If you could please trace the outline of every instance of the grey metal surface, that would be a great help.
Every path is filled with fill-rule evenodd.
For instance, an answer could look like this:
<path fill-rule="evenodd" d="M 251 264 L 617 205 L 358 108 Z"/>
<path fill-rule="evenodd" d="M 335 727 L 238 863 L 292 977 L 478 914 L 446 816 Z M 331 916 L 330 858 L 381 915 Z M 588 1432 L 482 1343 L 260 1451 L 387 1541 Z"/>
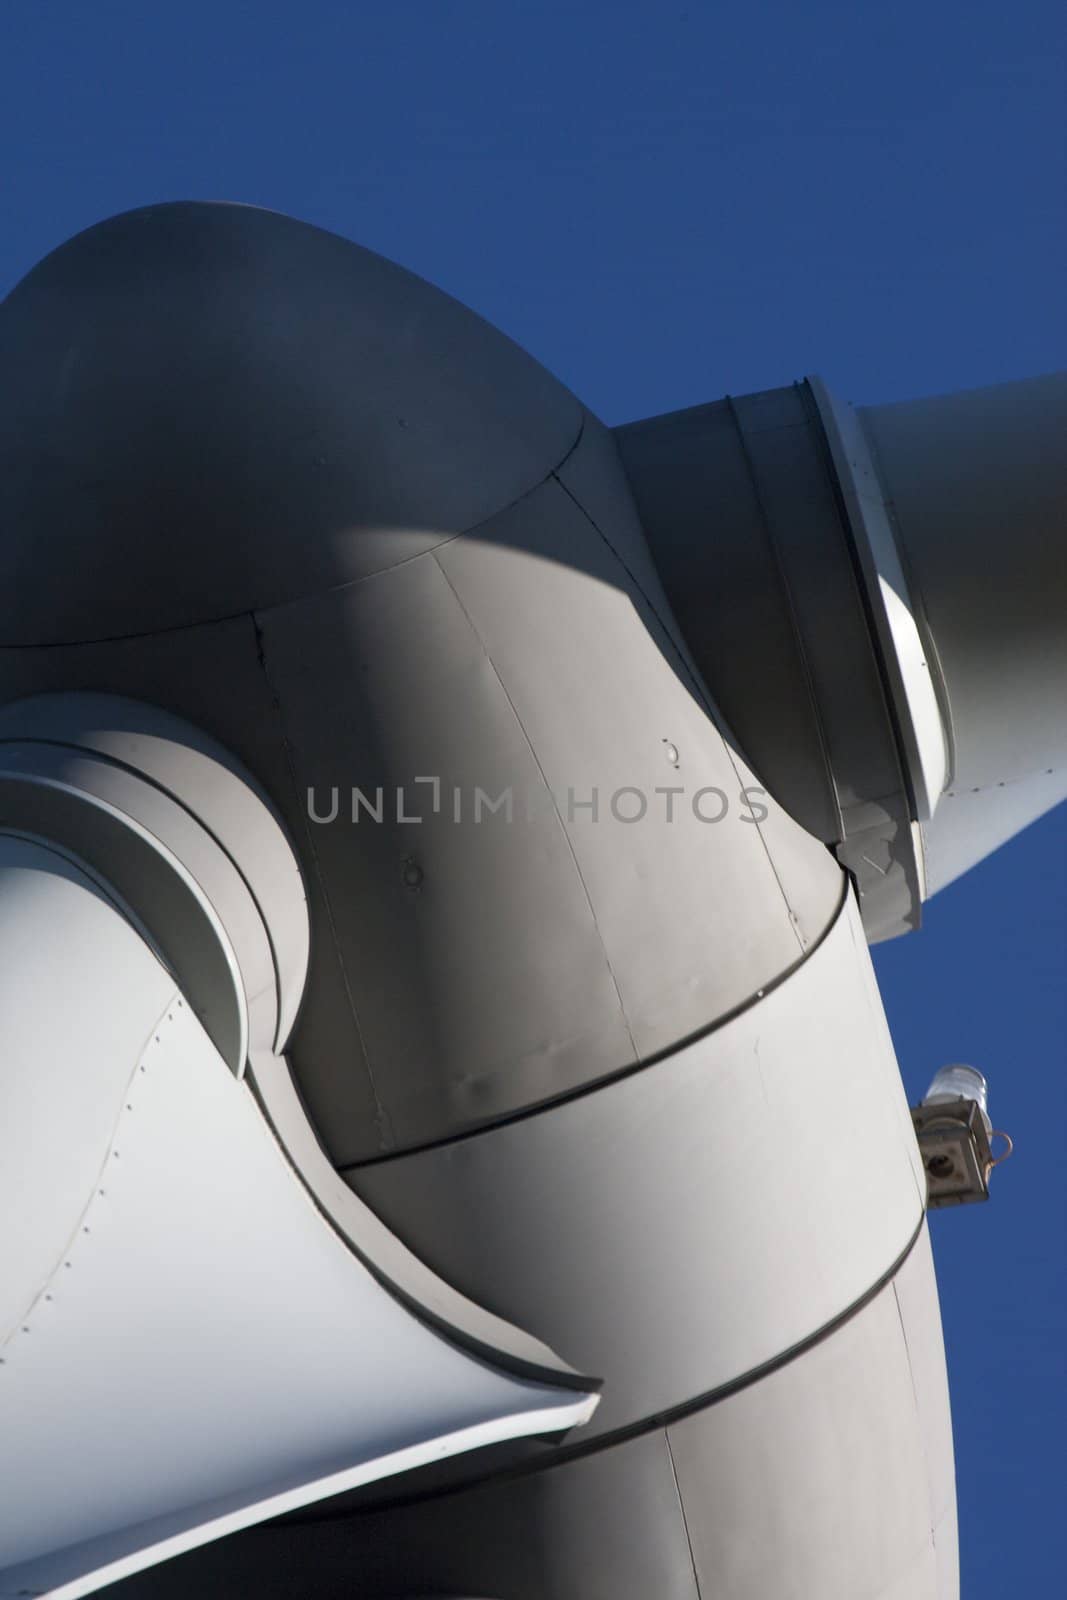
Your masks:
<path fill-rule="evenodd" d="M 500 1596 L 502 1600 L 707 1600 L 696 1584 L 666 1438 L 661 1431 L 565 1467 L 420 1504 L 409 1510 L 338 1522 L 263 1528 L 251 1539 L 237 1538 L 170 1563 L 148 1578 L 131 1580 L 114 1587 L 115 1600 L 162 1600 L 194 1593 L 210 1600 L 239 1593 L 289 1600 L 397 1600 L 397 1596 Z"/>
<path fill-rule="evenodd" d="M 83 646 L 0 649 L 0 701 L 13 701 L 45 691 L 60 694 L 73 691 L 132 697 L 177 715 L 229 750 L 279 808 L 303 868 L 313 935 L 305 998 L 298 1027 L 289 1047 L 305 1082 L 326 1081 L 340 1129 L 353 1125 L 374 1129 L 374 1104 L 361 1046 L 319 876 L 314 868 L 306 801 L 297 791 L 271 687 L 265 674 L 254 619 L 244 615 L 224 622 Z M 332 1146 L 333 1129 L 324 1120 L 317 1131 Z"/>
<path fill-rule="evenodd" d="M 957 1600 L 959 1593 L 959 1552 L 953 1435 L 949 1387 L 934 1260 L 928 1228 L 925 1224 L 915 1248 L 894 1280 L 893 1289 L 906 1345 L 917 1418 L 922 1436 L 927 1489 L 927 1502 L 937 1567 L 937 1600 Z"/>
<path fill-rule="evenodd" d="M 923 834 L 931 893 L 974 864 L 1029 820 L 1067 795 L 1067 564 L 1063 534 L 1067 519 L 1067 373 L 958 394 L 861 409 L 924 627 L 944 682 L 950 727 L 951 775 L 947 796 Z"/>
<path fill-rule="evenodd" d="M 555 474 L 558 482 L 580 507 L 600 539 L 615 556 L 670 641 L 667 654 L 673 654 L 701 704 L 713 705 L 707 683 L 701 678 L 667 595 L 640 519 L 623 462 L 616 433 L 585 410 L 581 436 Z M 716 720 L 721 727 L 721 707 L 714 706 Z"/>
<path fill-rule="evenodd" d="M 185 984 L 189 1002 L 232 1072 L 243 1074 L 249 1045 L 251 997 L 273 998 L 269 945 L 254 906 L 231 862 L 194 818 L 167 797 L 122 768 L 79 751 L 32 741 L 0 742 L 0 826 L 42 836 L 82 859 L 138 917 L 177 984 Z M 276 1003 L 263 1021 L 267 1040 L 275 1037 Z"/>
<path fill-rule="evenodd" d="M 951 1582 L 955 1544 L 954 1475 L 936 1291 L 925 1234 L 893 1285 L 828 1340 L 745 1392 L 670 1426 L 668 1433 L 701 1593 L 728 1600 L 856 1600 L 933 1600 L 957 1592 Z"/>
<path fill-rule="evenodd" d="M 723 400 L 616 428 L 615 436 L 655 563 L 682 631 L 719 706 L 760 777 L 807 830 L 828 842 L 841 838 L 839 810 L 833 790 L 815 698 L 807 678 L 751 468 L 731 403 Z M 775 691 L 769 718 L 765 704 L 771 685 Z"/>
<path fill-rule="evenodd" d="M 506 1373 L 460 1349 L 389 1294 L 307 1200 L 246 1085 L 230 1073 L 172 979 L 116 906 L 70 864 L 38 845 L 0 834 L 0 1095 L 0 1187 L 6 1221 L 20 1213 L 20 1238 L 4 1233 L 0 1338 L 0 1592 L 85 1594 L 128 1571 L 327 1494 L 502 1439 L 569 1429 L 587 1418 L 596 1396 Z"/>
<path fill-rule="evenodd" d="M 928 890 L 931 894 L 948 885 L 1041 816 L 1067 799 L 1067 765 L 1061 765 L 1019 778 L 1008 777 L 987 785 L 952 787 L 942 796 L 936 817 L 920 829 Z M 1051 702 L 1047 711 L 1050 734 L 1058 718 L 1058 710 Z"/>
<path fill-rule="evenodd" d="M 9 645 L 99 639 L 200 622 L 311 593 L 393 565 L 479 522 L 530 489 L 565 456 L 580 431 L 580 407 L 561 385 L 495 329 L 426 282 L 345 240 L 286 217 L 248 207 L 180 203 L 143 208 L 98 224 L 54 251 L 0 305 L 0 476 L 7 492 L 0 534 L 0 641 Z"/>
<path fill-rule="evenodd" d="M 304 225 L 240 207 L 155 207 L 94 228 L 42 263 L 0 309 L 0 469 L 11 492 L 0 539 L 0 704 L 50 689 L 64 698 L 0 711 L 0 754 L 16 765 L 59 763 L 179 857 L 186 853 L 250 983 L 251 1081 L 227 1084 L 280 1164 L 260 1109 L 306 1189 L 280 1168 L 309 1232 L 454 1358 L 574 1389 L 583 1382 L 552 1350 L 608 1378 L 602 1420 L 585 1445 L 511 1444 L 500 1482 L 322 1531 L 285 1529 L 215 1558 L 153 1577 L 153 1592 L 351 1592 L 353 1575 L 392 1596 L 440 1588 L 543 1600 L 785 1596 L 901 1599 L 952 1594 L 951 1471 L 935 1308 L 926 1280 L 878 1294 L 921 1227 L 923 1177 L 859 918 L 826 843 L 845 845 L 873 937 L 911 917 L 921 884 L 909 738 L 844 497 L 806 390 L 774 391 L 610 434 L 547 374 L 479 320 L 402 270 Z M 955 444 L 931 466 L 909 419 L 881 422 L 870 432 L 913 523 L 947 515 L 967 447 Z M 323 1339 L 320 1298 L 279 1280 L 271 1235 L 246 1222 L 268 1294 Z M 980 712 L 973 604 L 944 600 L 963 703 Z M 337 1365 L 309 1374 L 331 1427 L 358 1380 L 355 1333 Z M 148 723 L 72 692 L 147 697 L 169 714 Z M 1013 445 L 1022 505 L 1030 448 L 1044 459 L 1053 431 L 1044 420 Z M 1014 652 L 1054 621 L 1050 601 L 1005 628 Z M 382 786 L 384 819 L 352 821 L 349 795 Z M 755 770 L 775 793 L 757 826 L 745 801 Z M 727 812 L 710 825 L 689 804 L 697 792 L 722 791 Z M 938 607 L 939 555 L 915 581 L 931 615 Z M 649 814 L 630 824 L 611 809 L 614 793 L 642 799 Z M 300 856 L 313 938 L 307 950 L 297 870 L 279 821 Z M 306 961 L 307 991 L 288 1066 L 278 1055 L 295 1015 Z M 182 1186 L 145 1183 L 151 1202 L 182 1204 Z M 756 1549 L 737 1535 L 742 1499 L 758 1526 Z M 337 789 L 339 818 L 320 824 L 309 811 Z M 511 790 L 515 816 L 470 813 Z M 843 1537 L 823 1516 L 828 1500 L 851 1508 Z M 989 429 L 1004 433 L 1002 402 L 989 402 Z M 967 862 L 971 829 L 945 846 Z M 981 850 L 1004 821 L 977 821 Z"/>
<path fill-rule="evenodd" d="M 280 822 L 235 760 L 190 725 L 147 705 L 103 695 L 30 697 L 0 710 L 0 826 L 47 835 L 48 843 L 75 853 L 80 869 L 95 871 L 101 889 L 152 944 L 233 1072 L 240 1077 L 250 1056 L 256 1092 L 289 1159 L 332 1226 L 380 1283 L 420 1317 L 469 1353 L 527 1379 L 581 1389 L 595 1387 L 539 1341 L 466 1299 L 424 1267 L 334 1173 L 317 1140 L 278 1047 L 281 1002 L 294 1014 L 301 1000 L 308 927 L 299 871 Z M 222 848 L 215 833 L 228 840 L 243 869 Z M 17 731 L 37 728 L 41 739 L 15 738 Z M 287 965 L 272 960 L 272 950 L 287 957 Z M 274 940 L 269 939 L 267 917 L 273 918 Z"/>
<path fill-rule="evenodd" d="M 829 856 L 765 796 L 766 819 L 755 825 L 741 795 L 756 781 L 710 720 L 670 641 L 630 577 L 571 495 L 551 481 L 479 530 L 405 566 L 330 595 L 259 614 L 262 657 L 277 702 L 299 792 L 333 821 L 310 825 L 310 849 L 326 897 L 373 1089 L 377 1127 L 342 1122 L 332 1080 L 304 1070 L 299 1036 L 293 1056 L 313 1112 L 339 1164 L 451 1136 L 601 1079 L 716 1023 L 806 956 L 839 902 L 841 877 Z M 726 798 L 727 811 L 718 822 L 697 819 L 692 796 L 710 788 Z M 624 790 L 649 808 L 639 822 L 618 821 L 611 804 Z M 385 804 L 381 823 L 350 807 L 352 787 Z M 510 793 L 513 815 L 473 812 L 479 790 L 494 803 Z M 345 683 L 344 703 L 322 697 L 322 683 Z M 668 821 L 666 788 L 679 793 Z"/>
<path fill-rule="evenodd" d="M 0 1128 L 4 1131 L 0 1179 L 0 1215 L 4 1220 L 0 1252 L 0 1345 L 16 1334 L 41 1287 L 77 1230 L 85 1199 L 108 1155 L 114 1105 L 128 1076 L 128 1054 L 142 1044 L 173 991 L 173 981 L 159 963 L 143 963 L 122 1007 L 101 1008 L 98 997 L 112 980 L 114 968 L 142 962 L 142 943 L 106 894 L 73 863 L 44 844 L 0 831 L 0 1062 Z M 93 1071 L 70 1071 L 86 1047 L 82 1035 L 87 1016 L 94 1018 Z M 55 969 L 65 974 L 64 1004 L 56 1005 L 54 987 L 40 957 L 47 950 Z M 32 1071 L 14 1072 L 13 1063 L 32 1063 Z M 47 1129 L 41 1125 L 43 1107 L 49 1112 Z"/>
<path fill-rule="evenodd" d="M 318 1131 L 337 1162 L 447 1139 L 626 1068 L 721 1020 L 805 956 L 834 914 L 841 876 L 823 850 L 772 803 L 757 827 L 741 795 L 756 782 L 718 721 L 659 588 L 613 440 L 554 380 L 476 318 L 401 270 L 307 226 L 244 208 L 179 205 L 132 213 L 78 236 L 29 275 L 0 313 L 0 366 L 21 398 L 11 441 L 12 522 L 1 543 L 20 573 L 20 607 L 0 623 L 0 700 L 47 690 L 131 694 L 193 721 L 234 751 L 277 805 L 300 853 L 315 937 L 292 1061 Z M 324 829 L 309 820 L 309 795 L 404 786 L 408 813 L 431 797 L 420 776 L 494 799 L 507 785 L 544 808 L 533 822 L 455 826 L 445 820 Z M 581 809 L 594 782 L 606 809 L 616 788 L 645 791 L 660 821 L 593 823 Z M 697 822 L 688 803 L 710 785 L 731 810 L 721 824 Z M 76 577 L 75 549 L 92 548 L 94 582 Z M 741 922 L 729 931 L 715 908 L 735 898 Z M 662 818 L 674 785 L 685 793 L 673 825 Z M 118 760 L 129 728 L 105 736 Z M 223 844 L 244 868 L 232 822 Z M 283 994 L 279 1031 L 293 1020 Z M 165 789 L 176 773 L 147 774 Z"/>
<path fill-rule="evenodd" d="M 273 1048 L 283 1049 L 293 1026 L 307 978 L 310 934 L 304 883 L 279 814 L 264 789 L 226 747 L 187 721 L 146 703 L 109 695 L 72 693 L 35 696 L 0 707 L 0 759 L 8 741 L 26 739 L 94 752 L 126 768 L 158 788 L 195 817 L 199 825 L 228 856 L 249 889 L 268 939 L 276 979 L 277 1025 Z M 223 892 L 210 875 L 203 882 L 213 899 Z"/>
<path fill-rule="evenodd" d="M 507 1322 L 459 1292 L 415 1255 L 348 1186 L 330 1164 L 306 1112 L 287 1062 L 277 1055 L 254 1051 L 250 1063 L 250 1082 L 271 1127 L 297 1174 L 333 1229 L 344 1239 L 363 1265 L 391 1295 L 458 1348 L 504 1372 L 529 1381 L 591 1394 L 600 1388 L 600 1378 L 578 1372 L 557 1353 L 527 1331 Z"/>
<path fill-rule="evenodd" d="M 160 1572 L 154 1588 L 135 1580 L 115 1590 L 121 1600 L 197 1593 L 207 1600 L 237 1592 L 325 1600 L 357 1593 L 365 1600 L 392 1600 L 399 1595 L 499 1595 L 511 1600 L 862 1600 L 956 1600 L 954 1479 L 944 1360 L 926 1229 L 891 1284 L 831 1336 L 757 1384 L 687 1417 L 545 1470 L 500 1477 L 448 1495 L 325 1520 L 271 1527 L 185 1558 Z"/>
<path fill-rule="evenodd" d="M 944 689 L 932 651 L 924 645 L 917 619 L 918 606 L 911 596 L 886 499 L 879 480 L 870 445 L 856 410 L 831 392 L 820 378 L 811 375 L 806 382 L 818 411 L 847 524 L 898 737 L 915 818 L 926 823 L 934 814 L 948 777 L 949 758 Z"/>
<path fill-rule="evenodd" d="M 553 1108 L 431 1150 L 350 1169 L 348 1180 L 403 1240 L 449 1282 L 604 1377 L 604 1397 L 590 1434 L 611 1433 L 732 1383 L 821 1330 L 870 1290 L 905 1251 L 921 1218 L 926 1185 L 859 917 L 851 898 L 824 942 L 787 980 L 736 1018 L 656 1064 Z"/>
<path fill-rule="evenodd" d="M 336 1161 L 419 1142 L 531 1098 L 537 1099 L 633 1060 L 632 1048 L 592 915 L 549 801 L 531 823 L 521 813 L 525 793 L 544 794 L 538 766 L 499 681 L 441 568 L 431 557 L 329 596 L 261 616 L 263 656 L 277 700 L 300 796 L 312 793 L 321 816 L 338 790 L 338 817 L 321 825 L 305 822 L 315 872 L 326 900 L 375 1100 L 375 1120 L 347 1120 L 335 1086 L 337 1049 L 305 1075 L 299 1035 L 293 1061 Z M 510 825 L 503 815 L 473 819 L 477 786 L 493 799 L 511 785 L 521 812 Z M 383 821 L 352 820 L 352 787 L 372 797 L 383 789 Z M 435 814 L 432 785 L 413 782 L 419 775 L 439 780 L 444 800 Z M 413 824 L 397 822 L 397 788 L 406 796 L 405 814 L 423 819 Z M 322 696 L 322 683 L 347 685 L 343 700 Z M 454 822 L 453 789 L 459 786 L 464 816 Z"/>
<path fill-rule="evenodd" d="M 774 795 L 811 833 L 834 846 L 857 883 L 869 936 L 875 940 L 917 925 L 922 894 L 920 863 L 910 826 L 910 789 L 840 488 L 810 385 L 802 384 L 656 418 L 616 430 L 620 450 L 663 581 L 699 666 L 744 752 Z"/>

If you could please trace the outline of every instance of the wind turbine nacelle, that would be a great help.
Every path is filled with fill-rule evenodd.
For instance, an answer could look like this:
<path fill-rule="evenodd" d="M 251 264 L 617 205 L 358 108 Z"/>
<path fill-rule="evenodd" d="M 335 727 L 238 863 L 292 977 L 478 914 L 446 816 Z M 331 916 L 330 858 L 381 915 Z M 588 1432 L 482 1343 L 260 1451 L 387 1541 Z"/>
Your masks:
<path fill-rule="evenodd" d="M 333 1532 L 278 1527 L 157 1569 L 131 1593 L 278 1591 L 295 1547 L 319 1594 L 426 1590 L 564 1596 L 598 1587 L 622 1600 L 687 1594 L 691 1570 L 736 1574 L 735 1592 L 926 1596 L 955 1593 L 955 1507 L 941 1335 L 925 1222 L 926 1179 L 873 975 L 867 943 L 917 925 L 921 898 L 1056 798 L 1058 747 L 1040 707 L 1063 679 L 1062 613 L 1044 540 L 1065 499 L 1051 444 L 1065 400 L 1061 379 L 857 414 L 816 381 L 609 430 L 507 338 L 418 278 L 316 228 L 248 208 L 184 204 L 143 209 L 88 230 L 39 264 L 0 307 L 0 759 L 0 832 L 29 828 L 28 785 L 66 784 L 65 848 L 109 883 L 190 993 L 190 1007 L 223 1063 L 246 1050 L 259 1105 L 316 1205 L 376 1278 L 446 1339 L 542 1384 L 604 1381 L 573 1438 L 513 1437 L 374 1489 L 352 1480 Z M 161 783 L 181 816 L 159 884 L 197 886 L 235 958 L 203 965 L 211 940 L 180 939 L 128 855 Z M 251 979 L 241 929 L 284 950 L 295 923 L 255 827 L 291 852 L 284 882 L 306 894 L 308 943 Z M 84 826 L 100 761 L 132 821 L 118 855 Z M 1011 807 L 982 798 L 1026 771 Z M 238 866 L 246 895 L 221 906 L 229 867 Z M 978 567 L 1001 573 L 996 604 L 983 600 Z M 228 776 L 204 783 L 203 749 Z"/>

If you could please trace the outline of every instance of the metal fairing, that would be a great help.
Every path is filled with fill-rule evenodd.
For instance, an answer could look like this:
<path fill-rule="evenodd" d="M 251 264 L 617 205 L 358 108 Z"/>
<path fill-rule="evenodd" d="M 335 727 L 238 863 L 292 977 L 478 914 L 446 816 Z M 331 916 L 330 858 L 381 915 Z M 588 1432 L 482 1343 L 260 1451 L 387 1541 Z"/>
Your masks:
<path fill-rule="evenodd" d="M 1063 729 L 1046 707 L 1067 689 L 1062 618 L 1063 378 L 856 411 L 816 379 L 608 429 L 527 355 L 446 294 L 345 240 L 254 208 L 187 203 L 145 208 L 94 227 L 51 254 L 0 307 L 0 764 L 0 1595 L 259 1596 L 663 1600 L 956 1600 L 958 1585 L 952 1441 L 924 1174 L 867 946 L 919 925 L 921 901 L 1063 795 Z"/>

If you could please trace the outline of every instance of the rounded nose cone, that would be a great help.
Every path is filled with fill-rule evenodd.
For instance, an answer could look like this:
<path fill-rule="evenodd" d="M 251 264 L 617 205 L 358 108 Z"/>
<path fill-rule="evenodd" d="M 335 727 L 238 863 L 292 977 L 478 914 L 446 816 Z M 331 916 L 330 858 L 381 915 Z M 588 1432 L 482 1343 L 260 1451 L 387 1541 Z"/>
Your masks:
<path fill-rule="evenodd" d="M 38 264 L 0 307 L 0 644 L 73 642 L 176 627 L 283 602 L 385 569 L 486 518 L 540 482 L 566 454 L 580 429 L 580 406 L 564 388 L 509 340 L 445 294 L 371 252 L 296 220 L 242 206 L 177 203 L 132 212 L 90 228 Z"/>

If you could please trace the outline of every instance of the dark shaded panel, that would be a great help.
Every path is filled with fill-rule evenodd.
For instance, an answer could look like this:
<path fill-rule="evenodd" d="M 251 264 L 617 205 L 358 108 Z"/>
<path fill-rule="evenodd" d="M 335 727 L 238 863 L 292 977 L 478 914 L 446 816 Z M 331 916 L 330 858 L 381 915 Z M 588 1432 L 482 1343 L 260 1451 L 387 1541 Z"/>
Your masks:
<path fill-rule="evenodd" d="M 381 1112 L 380 1144 L 363 1124 L 344 1121 L 344 1107 L 317 1061 L 308 1063 L 299 1039 L 293 1059 L 314 1117 L 341 1162 L 438 1138 L 540 1101 L 635 1061 L 634 1049 L 596 922 L 539 764 L 500 679 L 447 578 L 432 556 L 328 596 L 262 614 L 265 667 L 277 694 L 300 795 L 315 794 L 316 814 L 325 817 L 337 792 L 338 816 L 308 829 L 316 875 L 323 886 Z M 512 815 L 479 807 L 478 789 L 491 801 L 512 793 Z M 358 799 L 353 822 L 353 787 L 382 809 L 378 822 Z M 474 552 L 488 560 L 490 547 L 476 542 Z"/>
<path fill-rule="evenodd" d="M 50 254 L 0 305 L 0 476 L 6 488 L 0 528 L 0 643 L 98 639 L 213 619 L 311 593 L 394 564 L 489 515 L 541 480 L 563 457 L 580 431 L 580 407 L 561 385 L 503 335 L 432 286 L 359 246 L 295 220 L 249 207 L 181 202 L 134 211 L 95 226 Z"/>
<path fill-rule="evenodd" d="M 701 672 L 744 752 L 779 803 L 813 835 L 834 846 L 858 885 L 868 935 L 873 941 L 918 926 L 922 876 L 910 827 L 914 811 L 897 721 L 893 712 L 854 543 L 864 532 L 849 527 L 824 430 L 809 384 L 797 384 L 664 416 L 616 430 L 621 454 L 664 584 Z"/>
<path fill-rule="evenodd" d="M 922 826 L 930 893 L 945 886 L 1066 796 L 1067 787 L 1067 553 L 1067 374 L 1062 373 L 989 388 L 863 409 L 859 416 L 873 447 L 929 651 L 939 667 L 950 723 L 953 772 L 934 818 Z"/>
<path fill-rule="evenodd" d="M 657 567 L 689 648 L 745 755 L 763 781 L 806 829 L 823 839 L 834 837 L 838 824 L 816 706 L 806 681 L 797 639 L 764 510 L 731 402 L 724 400 L 617 428 L 615 436 Z"/>
<path fill-rule="evenodd" d="M 253 1593 L 261 1600 L 419 1600 L 423 1596 L 492 1598 L 502 1600 L 699 1600 L 666 1437 L 658 1432 L 569 1465 L 393 1511 L 368 1514 L 338 1522 L 267 1527 L 214 1544 L 112 1587 L 117 1600 L 163 1600 L 195 1594 L 203 1600 Z"/>

